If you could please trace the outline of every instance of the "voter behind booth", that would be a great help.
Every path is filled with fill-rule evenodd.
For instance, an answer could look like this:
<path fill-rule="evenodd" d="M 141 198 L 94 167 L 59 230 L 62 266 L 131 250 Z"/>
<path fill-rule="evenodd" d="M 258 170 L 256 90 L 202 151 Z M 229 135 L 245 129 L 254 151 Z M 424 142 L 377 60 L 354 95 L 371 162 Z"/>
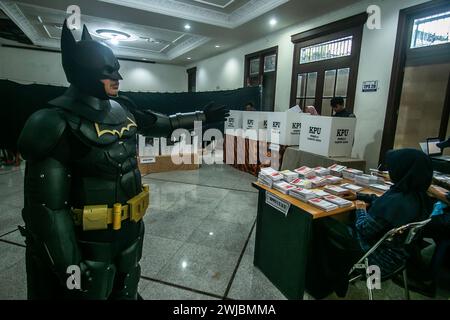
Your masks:
<path fill-rule="evenodd" d="M 346 110 L 345 103 L 344 99 L 341 97 L 335 97 L 331 100 L 330 104 L 333 111 L 333 117 L 354 117 L 356 116 L 352 113 Z"/>
<path fill-rule="evenodd" d="M 386 160 L 390 176 L 394 185 L 382 197 L 356 195 L 356 218 L 354 224 L 350 226 L 331 218 L 319 219 L 313 228 L 313 252 L 320 253 L 313 255 L 312 261 L 308 267 L 308 272 L 311 272 L 310 283 L 307 287 L 308 292 L 316 298 L 323 298 L 334 292 L 341 297 L 345 297 L 348 287 L 348 272 L 356 261 L 390 230 L 414 222 L 423 221 L 429 217 L 433 209 L 431 199 L 427 196 L 427 191 L 431 184 L 433 171 L 430 158 L 421 152 L 411 148 L 387 152 Z M 369 257 L 369 265 L 377 265 L 380 269 L 382 279 L 388 278 L 406 262 L 409 257 L 409 253 L 403 241 L 393 241 L 387 245 L 382 245 L 373 253 Z"/>
<path fill-rule="evenodd" d="M 245 111 L 257 111 L 255 107 L 254 106 L 253 102 L 247 102 L 244 108 Z"/>

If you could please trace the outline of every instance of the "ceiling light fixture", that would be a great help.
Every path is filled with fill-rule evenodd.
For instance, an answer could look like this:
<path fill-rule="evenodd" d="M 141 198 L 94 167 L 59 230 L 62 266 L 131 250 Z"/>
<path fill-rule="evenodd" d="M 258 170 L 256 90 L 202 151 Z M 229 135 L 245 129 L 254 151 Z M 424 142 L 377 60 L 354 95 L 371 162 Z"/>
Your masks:
<path fill-rule="evenodd" d="M 118 45 L 120 41 L 129 41 L 133 40 L 131 35 L 127 33 L 124 32 L 111 29 L 98 29 L 97 31 L 96 29 L 96 34 L 106 40 L 109 40 L 111 44 L 116 45 Z"/>
<path fill-rule="evenodd" d="M 184 27 L 185 30 L 190 30 L 191 28 L 192 27 L 188 24 L 187 23 Z"/>
<path fill-rule="evenodd" d="M 191 60 L 192 58 L 191 57 L 187 57 L 187 60 Z"/>
<path fill-rule="evenodd" d="M 274 18 L 272 18 L 269 22 L 270 25 L 273 26 L 277 24 L 277 20 Z"/>
<path fill-rule="evenodd" d="M 215 45 L 215 48 L 220 48 L 220 45 Z"/>

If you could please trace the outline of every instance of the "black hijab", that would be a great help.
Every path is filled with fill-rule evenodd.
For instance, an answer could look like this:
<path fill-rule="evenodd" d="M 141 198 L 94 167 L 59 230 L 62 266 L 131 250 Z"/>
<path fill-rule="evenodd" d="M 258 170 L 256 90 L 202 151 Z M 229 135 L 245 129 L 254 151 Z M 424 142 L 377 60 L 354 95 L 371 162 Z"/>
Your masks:
<path fill-rule="evenodd" d="M 433 174 L 432 163 L 429 157 L 424 153 L 418 150 L 412 149 L 400 149 L 402 150 L 389 151 L 386 156 L 386 162 L 391 180 L 394 184 L 389 191 L 374 202 L 369 214 L 384 220 L 393 227 L 398 227 L 405 224 L 427 219 L 432 212 L 432 204 L 431 199 L 427 196 L 427 191 L 431 184 Z"/>

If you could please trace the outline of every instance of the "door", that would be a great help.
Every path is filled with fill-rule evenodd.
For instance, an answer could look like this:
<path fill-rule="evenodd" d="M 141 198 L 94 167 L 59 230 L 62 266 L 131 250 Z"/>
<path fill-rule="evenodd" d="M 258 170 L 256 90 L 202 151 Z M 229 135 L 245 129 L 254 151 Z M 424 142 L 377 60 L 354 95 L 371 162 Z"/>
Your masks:
<path fill-rule="evenodd" d="M 444 130 L 446 138 L 450 135 L 449 128 L 448 105 L 446 105 L 446 99 L 449 94 L 448 90 L 450 78 L 450 63 L 436 64 L 417 66 L 407 66 L 405 70 L 395 137 L 394 144 L 394 149 L 407 148 L 411 148 L 420 149 L 419 143 L 425 142 L 427 138 L 435 138 L 441 136 L 441 130 Z"/>

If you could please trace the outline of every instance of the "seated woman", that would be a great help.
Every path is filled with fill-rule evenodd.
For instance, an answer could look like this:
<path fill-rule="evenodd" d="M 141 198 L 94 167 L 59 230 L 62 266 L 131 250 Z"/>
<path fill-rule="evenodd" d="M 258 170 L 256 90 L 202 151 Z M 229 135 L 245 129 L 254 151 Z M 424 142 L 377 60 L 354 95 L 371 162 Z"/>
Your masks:
<path fill-rule="evenodd" d="M 431 184 L 433 171 L 430 159 L 422 152 L 410 148 L 388 152 L 386 162 L 393 185 L 383 196 L 357 194 L 357 200 L 356 220 L 354 225 L 349 227 L 331 218 L 318 219 L 313 228 L 313 245 L 318 247 L 313 248 L 313 257 L 308 270 L 318 275 L 313 279 L 320 281 L 317 285 L 311 280 L 307 286 L 307 291 L 315 297 L 325 297 L 334 291 L 340 296 L 345 296 L 348 286 L 348 272 L 355 262 L 377 242 L 385 233 L 394 228 L 410 223 L 427 219 L 432 211 L 432 203 L 426 192 Z M 369 258 L 369 264 L 379 266 L 381 273 L 381 278 L 386 278 L 403 265 L 408 257 L 408 253 L 402 242 L 395 241 L 379 247 Z M 370 205 L 369 209 L 365 208 Z"/>

